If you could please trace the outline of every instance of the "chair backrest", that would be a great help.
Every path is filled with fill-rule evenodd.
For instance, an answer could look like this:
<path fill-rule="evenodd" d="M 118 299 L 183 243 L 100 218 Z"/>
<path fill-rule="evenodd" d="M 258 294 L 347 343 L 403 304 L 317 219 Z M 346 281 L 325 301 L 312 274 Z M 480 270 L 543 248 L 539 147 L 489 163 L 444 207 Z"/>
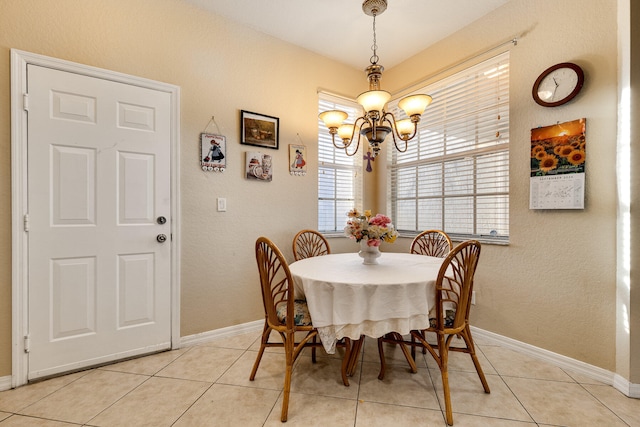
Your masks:
<path fill-rule="evenodd" d="M 425 230 L 415 237 L 411 245 L 410 253 L 445 258 L 452 248 L 452 243 L 450 238 L 444 231 L 438 230 Z"/>
<path fill-rule="evenodd" d="M 306 229 L 298 232 L 293 240 L 293 249 L 294 259 L 297 261 L 306 258 L 330 254 L 330 248 L 327 240 L 322 234 L 314 230 Z"/>
<path fill-rule="evenodd" d="M 475 240 L 470 240 L 461 243 L 449 252 L 440 269 L 436 285 L 436 330 L 446 330 L 449 335 L 463 329 L 468 323 L 473 288 L 474 276 L 480 254 L 481 244 Z"/>
<path fill-rule="evenodd" d="M 283 326 L 290 330 L 295 329 L 294 318 L 294 283 L 287 262 L 279 248 L 269 239 L 265 237 L 260 237 L 256 240 L 255 251 L 261 285 L 264 308 L 267 321 L 271 327 L 277 330 L 283 330 Z M 280 322 L 277 315 L 278 308 L 283 304 L 286 305 L 287 314 L 285 326 Z"/>

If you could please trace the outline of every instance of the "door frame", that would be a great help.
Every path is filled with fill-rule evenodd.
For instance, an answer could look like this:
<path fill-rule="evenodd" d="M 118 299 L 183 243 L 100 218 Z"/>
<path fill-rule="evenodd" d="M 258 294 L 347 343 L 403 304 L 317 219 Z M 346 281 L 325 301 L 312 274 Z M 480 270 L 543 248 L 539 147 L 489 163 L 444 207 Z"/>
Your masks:
<path fill-rule="evenodd" d="M 171 285 L 171 345 L 174 349 L 180 347 L 180 175 L 179 171 L 180 159 L 179 143 L 180 127 L 180 90 L 179 86 L 67 61 L 15 49 L 11 49 L 11 148 L 12 208 L 12 367 L 11 388 L 28 383 L 28 354 L 24 351 L 28 335 L 28 234 L 25 230 L 25 216 L 28 211 L 27 148 L 27 116 L 28 100 L 26 96 L 27 90 L 27 65 L 30 64 L 155 90 L 170 93 L 170 144 L 171 240 Z"/>

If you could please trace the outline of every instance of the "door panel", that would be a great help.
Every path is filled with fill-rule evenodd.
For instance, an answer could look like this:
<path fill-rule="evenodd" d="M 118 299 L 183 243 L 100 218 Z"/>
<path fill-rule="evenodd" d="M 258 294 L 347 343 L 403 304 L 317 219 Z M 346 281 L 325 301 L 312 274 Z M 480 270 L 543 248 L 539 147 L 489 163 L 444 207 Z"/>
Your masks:
<path fill-rule="evenodd" d="M 28 378 L 32 379 L 171 347 L 171 244 L 155 241 L 158 234 L 170 235 L 171 194 L 170 185 L 170 93 L 28 64 L 28 91 L 29 95 L 28 128 L 29 279 L 28 316 L 30 342 Z M 167 217 L 167 224 L 158 224 L 155 219 L 159 216 Z"/>
<path fill-rule="evenodd" d="M 118 325 L 119 328 L 129 327 L 153 322 L 155 317 L 155 306 L 154 302 L 155 288 L 154 268 L 155 262 L 155 258 L 153 253 L 147 254 L 120 255 L 118 265 L 119 269 L 118 282 L 118 288 L 119 292 L 118 305 L 119 320 Z"/>
<path fill-rule="evenodd" d="M 52 219 L 52 225 L 56 226 L 67 225 L 95 224 L 95 214 L 96 202 L 95 195 L 96 173 L 96 150 L 88 148 L 59 146 L 51 145 L 52 203 L 51 209 Z"/>
<path fill-rule="evenodd" d="M 155 184 L 154 181 L 154 172 L 155 168 L 154 157 L 148 154 L 120 152 L 118 170 L 119 174 L 118 179 L 119 183 L 118 188 L 119 216 L 118 220 L 121 225 L 128 224 L 153 224 Z"/>
<path fill-rule="evenodd" d="M 52 341 L 96 333 L 96 261 L 94 257 L 86 257 L 84 258 L 56 259 L 51 260 L 52 285 L 49 311 L 51 315 Z"/>

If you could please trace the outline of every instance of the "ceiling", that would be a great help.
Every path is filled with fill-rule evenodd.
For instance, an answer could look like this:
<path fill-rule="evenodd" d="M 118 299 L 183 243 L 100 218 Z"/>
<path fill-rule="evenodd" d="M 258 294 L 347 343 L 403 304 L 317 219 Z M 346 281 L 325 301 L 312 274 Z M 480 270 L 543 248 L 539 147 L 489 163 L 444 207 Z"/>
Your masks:
<path fill-rule="evenodd" d="M 373 34 L 373 18 L 362 12 L 362 0 L 186 0 L 191 3 L 257 30 L 359 69 L 366 67 L 372 54 Z M 388 0 L 387 10 L 376 18 L 376 28 L 379 63 L 388 69 L 462 28 L 510 0 Z"/>

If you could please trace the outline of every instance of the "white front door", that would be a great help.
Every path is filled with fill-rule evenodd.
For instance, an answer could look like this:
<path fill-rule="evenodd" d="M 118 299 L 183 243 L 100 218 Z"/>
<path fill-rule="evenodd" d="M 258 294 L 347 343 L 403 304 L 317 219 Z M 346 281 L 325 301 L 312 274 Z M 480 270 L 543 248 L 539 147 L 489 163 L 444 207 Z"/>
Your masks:
<path fill-rule="evenodd" d="M 28 64 L 28 149 L 27 153 L 28 221 L 28 341 L 28 379 L 33 379 L 171 347 L 171 162 L 171 101 L 169 93 L 134 85 Z"/>

